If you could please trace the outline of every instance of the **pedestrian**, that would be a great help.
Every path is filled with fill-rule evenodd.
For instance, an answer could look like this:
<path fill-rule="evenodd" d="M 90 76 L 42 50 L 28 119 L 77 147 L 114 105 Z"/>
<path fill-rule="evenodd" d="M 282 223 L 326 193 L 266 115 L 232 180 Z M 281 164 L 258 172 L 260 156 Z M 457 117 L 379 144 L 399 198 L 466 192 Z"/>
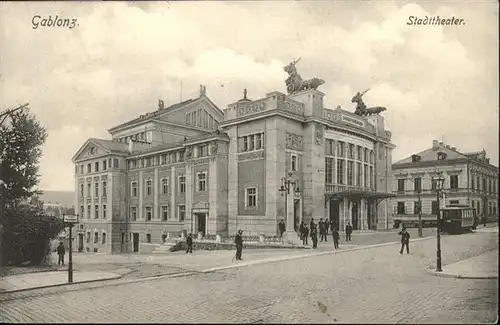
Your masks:
<path fill-rule="evenodd" d="M 317 229 L 315 226 L 311 231 L 311 237 L 313 244 L 313 248 L 316 249 L 317 247 L 318 238 Z"/>
<path fill-rule="evenodd" d="M 483 226 L 486 227 L 487 222 L 487 218 L 483 216 Z"/>
<path fill-rule="evenodd" d="M 309 227 L 308 229 L 307 225 L 304 225 L 303 241 L 303 245 L 308 245 Z"/>
<path fill-rule="evenodd" d="M 401 235 L 401 247 L 400 254 L 403 254 L 403 250 L 406 245 L 406 250 L 408 255 L 409 253 L 409 243 L 410 235 L 407 231 L 406 228 L 403 227 L 401 231 L 400 233 L 399 231 L 399 235 Z"/>
<path fill-rule="evenodd" d="M 59 246 L 57 247 L 58 261 L 58 265 L 62 265 L 61 264 L 64 266 L 65 265 L 64 261 L 65 249 L 63 242 L 60 242 Z"/>
<path fill-rule="evenodd" d="M 327 236 L 329 231 L 330 223 L 331 221 L 325 219 L 324 226 L 325 236 Z"/>
<path fill-rule="evenodd" d="M 186 254 L 188 253 L 192 253 L 193 243 L 192 233 L 189 233 L 189 234 L 186 240 L 187 247 Z"/>
<path fill-rule="evenodd" d="M 240 228 L 237 233 L 235 237 L 236 251 L 236 260 L 243 260 L 242 257 L 243 240 L 242 236 L 243 232 Z"/>
<path fill-rule="evenodd" d="M 305 225 L 303 221 L 302 221 L 299 227 L 300 238 L 302 242 L 303 241 L 304 231 Z"/>
<path fill-rule="evenodd" d="M 311 218 L 310 225 L 310 231 L 312 231 L 312 230 L 315 226 L 314 218 Z"/>
<path fill-rule="evenodd" d="M 321 243 L 323 240 L 324 227 L 324 223 L 323 218 L 320 218 L 320 221 L 318 223 L 319 232 L 320 238 Z"/>
<path fill-rule="evenodd" d="M 330 222 L 330 223 L 329 227 L 330 225 L 330 230 L 333 232 L 336 228 L 332 219 Z"/>
<path fill-rule="evenodd" d="M 286 225 L 283 219 L 282 218 L 278 226 L 279 228 L 280 237 L 282 240 L 283 236 L 283 232 L 284 233 L 286 229 Z"/>
<path fill-rule="evenodd" d="M 348 223 L 345 229 L 346 239 L 346 241 L 351 241 L 351 236 L 353 229 L 349 222 Z"/>
<path fill-rule="evenodd" d="M 337 249 L 339 248 L 339 240 L 340 236 L 338 231 L 335 227 L 332 231 L 332 235 L 334 244 L 334 248 Z"/>

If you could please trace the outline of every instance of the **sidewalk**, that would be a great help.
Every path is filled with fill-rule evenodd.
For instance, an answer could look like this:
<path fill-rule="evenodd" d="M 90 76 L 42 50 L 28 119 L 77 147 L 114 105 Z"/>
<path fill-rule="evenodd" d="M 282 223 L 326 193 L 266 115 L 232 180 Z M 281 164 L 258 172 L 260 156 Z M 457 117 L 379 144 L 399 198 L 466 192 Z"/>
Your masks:
<path fill-rule="evenodd" d="M 498 279 L 498 250 L 493 250 L 471 258 L 447 265 L 442 266 L 443 272 L 437 272 L 434 270 L 430 270 L 430 273 L 443 277 L 450 277 L 464 279 Z"/>
<path fill-rule="evenodd" d="M 23 291 L 35 288 L 54 287 L 68 284 L 68 271 L 50 271 L 48 272 L 41 272 L 29 274 L 24 274 L 8 276 L 0 279 L 0 293 Z M 120 270 L 115 270 L 116 273 L 106 272 L 92 272 L 74 271 L 73 276 L 73 283 L 83 283 L 115 279 L 119 278 L 129 270 L 124 269 Z"/>

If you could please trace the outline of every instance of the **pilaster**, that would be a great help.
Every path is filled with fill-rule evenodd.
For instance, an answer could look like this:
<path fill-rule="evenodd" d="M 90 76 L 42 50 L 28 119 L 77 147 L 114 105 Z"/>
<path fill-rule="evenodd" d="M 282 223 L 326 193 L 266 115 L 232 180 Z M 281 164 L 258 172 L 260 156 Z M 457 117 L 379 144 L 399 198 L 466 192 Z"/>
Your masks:
<path fill-rule="evenodd" d="M 190 161 L 186 161 L 185 170 L 185 188 L 186 186 L 185 193 L 185 217 L 187 222 L 185 225 L 185 229 L 190 233 L 195 233 L 193 216 L 192 211 L 193 193 L 194 189 L 193 184 L 193 175 L 192 171 L 193 167 Z"/>
<path fill-rule="evenodd" d="M 237 127 L 233 126 L 226 131 L 230 139 L 228 154 L 228 235 L 233 236 L 236 232 L 238 228 L 237 222 L 238 208 L 238 163 L 237 146 L 238 142 L 237 135 Z"/>
<path fill-rule="evenodd" d="M 154 201 L 153 206 L 153 219 L 161 220 L 160 219 L 159 204 L 158 200 L 159 200 L 160 189 L 159 174 L 158 167 L 155 167 L 154 171 L 153 198 Z"/>
<path fill-rule="evenodd" d="M 139 220 L 143 220 L 143 192 L 144 184 L 143 173 L 142 169 L 139 173 L 138 187 L 139 203 L 137 214 L 138 214 L 138 218 Z"/>
<path fill-rule="evenodd" d="M 312 217 L 317 220 L 324 217 L 324 213 L 325 197 L 324 193 L 325 189 L 325 156 L 323 130 L 323 126 L 318 123 L 313 122 L 305 124 L 304 128 L 304 147 L 305 151 L 304 156 L 304 162 L 305 162 L 303 170 L 304 180 L 303 192 L 304 196 L 304 204 L 306 207 L 306 218 L 309 219 Z"/>
<path fill-rule="evenodd" d="M 107 173 L 107 181 L 106 179 L 107 186 L 106 201 L 108 213 L 108 217 L 111 222 L 113 221 L 114 210 L 113 203 L 113 197 L 114 191 L 113 193 L 114 183 L 113 176 L 112 172 L 108 172 L 110 173 Z M 118 219 L 119 219 L 123 218 L 118 214 L 120 213 L 116 213 Z M 119 196 L 115 199 L 120 200 L 121 200 L 121 196 Z M 130 195 L 130 193 L 125 193 L 125 195 Z M 126 215 L 129 212 L 125 212 Z"/>
<path fill-rule="evenodd" d="M 218 193 L 219 187 L 217 173 L 217 161 L 215 158 L 210 160 L 209 164 L 209 168 L 207 184 L 209 193 L 208 192 L 209 200 L 209 212 L 207 218 L 207 234 L 211 235 L 216 234 L 217 230 L 217 204 L 222 204 L 223 202 L 218 202 Z"/>
<path fill-rule="evenodd" d="M 265 212 L 267 220 L 278 219 L 278 206 L 285 206 L 278 203 L 279 198 L 285 200 L 278 193 L 278 189 L 281 184 L 280 182 L 281 178 L 285 176 L 285 147 L 282 142 L 280 147 L 280 134 L 278 126 L 278 121 L 275 117 L 270 119 L 266 120 L 265 128 L 265 163 L 266 173 L 265 177 L 266 183 L 266 201 L 265 199 L 266 208 Z M 284 218 L 288 220 L 288 215 Z"/>
<path fill-rule="evenodd" d="M 171 217 L 175 219 L 177 219 L 177 218 L 176 211 L 177 213 L 176 204 L 177 182 L 175 172 L 176 168 L 177 167 L 173 166 L 172 165 L 170 172 L 170 209 Z"/>

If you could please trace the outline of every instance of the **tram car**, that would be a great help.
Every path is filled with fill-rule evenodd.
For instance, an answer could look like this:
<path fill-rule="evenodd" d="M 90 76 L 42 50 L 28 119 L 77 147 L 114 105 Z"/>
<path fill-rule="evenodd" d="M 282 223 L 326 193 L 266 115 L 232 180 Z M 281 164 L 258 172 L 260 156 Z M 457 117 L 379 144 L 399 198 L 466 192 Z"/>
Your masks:
<path fill-rule="evenodd" d="M 475 209 L 468 206 L 462 206 L 456 205 L 454 206 L 448 206 L 442 209 L 441 208 L 442 216 L 442 231 L 451 234 L 460 234 L 466 231 L 470 231 L 476 228 L 478 222 Z"/>

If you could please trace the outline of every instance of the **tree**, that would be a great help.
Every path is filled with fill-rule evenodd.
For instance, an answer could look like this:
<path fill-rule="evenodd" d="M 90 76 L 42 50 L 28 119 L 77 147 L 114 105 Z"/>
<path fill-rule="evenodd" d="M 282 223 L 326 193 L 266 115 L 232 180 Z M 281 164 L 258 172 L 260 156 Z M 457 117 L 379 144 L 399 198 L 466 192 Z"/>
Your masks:
<path fill-rule="evenodd" d="M 49 251 L 49 240 L 55 238 L 63 228 L 62 220 L 45 215 L 38 202 L 37 195 L 41 193 L 37 188 L 39 181 L 39 162 L 42 152 L 42 147 L 47 137 L 47 132 L 34 115 L 30 114 L 29 109 L 24 106 L 2 113 L 0 122 L 0 213 L 1 257 L 0 264 L 21 264 L 28 262 L 39 264 L 43 261 Z M 26 202 L 36 203 L 35 205 Z"/>

